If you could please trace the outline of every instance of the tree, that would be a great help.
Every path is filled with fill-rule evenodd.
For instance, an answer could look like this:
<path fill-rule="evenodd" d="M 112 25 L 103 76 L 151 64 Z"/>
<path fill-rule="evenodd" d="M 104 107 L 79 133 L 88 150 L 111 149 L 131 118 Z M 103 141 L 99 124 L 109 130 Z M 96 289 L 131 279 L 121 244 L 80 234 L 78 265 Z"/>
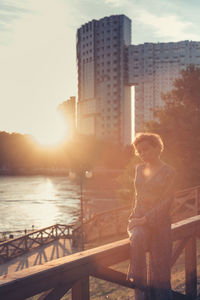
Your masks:
<path fill-rule="evenodd" d="M 160 134 L 164 140 L 165 148 L 163 155 L 165 160 L 176 168 L 179 188 L 184 188 L 200 184 L 200 137 L 199 133 L 200 127 L 200 69 L 192 65 L 186 69 L 181 71 L 180 75 L 181 76 L 174 81 L 172 90 L 162 96 L 165 105 L 161 108 L 157 108 L 154 112 L 155 120 L 146 124 L 146 130 Z"/>

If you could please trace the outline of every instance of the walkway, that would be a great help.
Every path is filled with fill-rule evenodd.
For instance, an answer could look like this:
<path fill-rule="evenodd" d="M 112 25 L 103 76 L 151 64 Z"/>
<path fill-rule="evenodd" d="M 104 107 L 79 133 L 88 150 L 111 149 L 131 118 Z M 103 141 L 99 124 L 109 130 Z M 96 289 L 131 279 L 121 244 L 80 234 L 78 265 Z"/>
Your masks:
<path fill-rule="evenodd" d="M 69 255 L 75 252 L 76 252 L 76 250 L 72 248 L 71 241 L 72 240 L 68 239 L 60 238 L 59 240 L 55 240 L 49 244 L 40 247 L 35 249 L 34 250 L 27 253 L 4 263 L 0 265 L 0 280 L 5 277 L 9 277 L 9 274 L 13 274 L 15 272 L 37 265 L 41 265 L 49 261 Z"/>

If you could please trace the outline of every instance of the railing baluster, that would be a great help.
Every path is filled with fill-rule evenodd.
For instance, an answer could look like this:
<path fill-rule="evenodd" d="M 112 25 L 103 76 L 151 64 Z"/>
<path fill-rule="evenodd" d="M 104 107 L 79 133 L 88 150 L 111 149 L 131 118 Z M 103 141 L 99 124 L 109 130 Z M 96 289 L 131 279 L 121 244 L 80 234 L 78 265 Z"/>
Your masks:
<path fill-rule="evenodd" d="M 7 244 L 6 247 L 6 257 L 8 260 L 9 254 L 9 244 Z"/>
<path fill-rule="evenodd" d="M 43 232 L 42 231 L 40 232 L 41 236 L 41 244 L 43 244 Z"/>
<path fill-rule="evenodd" d="M 58 225 L 56 223 L 55 227 L 56 235 L 56 240 L 58 237 Z"/>
<path fill-rule="evenodd" d="M 28 249 L 27 241 L 27 237 L 25 235 L 24 239 L 25 251 L 29 250 Z"/>
<path fill-rule="evenodd" d="M 90 299 L 89 284 L 89 276 L 85 276 L 85 277 L 75 283 L 72 288 L 72 300 L 88 300 Z"/>
<path fill-rule="evenodd" d="M 193 235 L 188 241 L 185 248 L 185 277 L 186 283 L 185 281 L 186 287 L 186 295 L 193 297 L 191 298 L 196 298 L 197 296 L 197 270 L 196 247 L 196 239 Z"/>

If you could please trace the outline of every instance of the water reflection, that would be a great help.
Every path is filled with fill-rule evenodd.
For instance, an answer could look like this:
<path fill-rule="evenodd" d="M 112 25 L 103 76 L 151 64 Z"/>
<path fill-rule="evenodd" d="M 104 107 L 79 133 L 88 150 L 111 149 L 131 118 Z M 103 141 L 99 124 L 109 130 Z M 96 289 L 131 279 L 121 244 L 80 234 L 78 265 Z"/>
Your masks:
<path fill-rule="evenodd" d="M 75 222 L 77 220 L 80 210 L 80 186 L 75 183 L 70 181 L 70 179 L 64 176 L 0 176 L 0 232 L 5 231 L 27 230 L 31 229 L 33 224 L 35 229 L 50 226 L 57 223 L 62 224 L 67 224 Z M 117 197 L 115 200 L 115 184 L 113 187 L 106 177 L 106 180 L 100 181 L 84 181 L 83 190 L 83 204 L 84 218 L 88 218 L 94 214 L 103 211 L 116 208 L 117 206 Z"/>
<path fill-rule="evenodd" d="M 37 188 L 36 186 L 35 194 L 38 195 L 39 195 L 40 199 L 45 200 L 51 200 L 55 199 L 56 189 L 52 181 L 52 179 L 48 178 L 46 178 L 42 183 L 38 184 Z"/>
<path fill-rule="evenodd" d="M 79 204 L 79 195 L 77 191 L 77 186 L 73 184 L 65 177 L 61 177 L 31 176 L 27 177 L 7 176 L 2 176 L 0 179 L 0 231 L 4 231 L 11 230 L 11 231 L 29 229 L 34 225 L 35 228 L 39 228 L 49 226 L 56 223 L 66 224 L 72 222 L 75 218 L 75 211 L 77 211 Z"/>

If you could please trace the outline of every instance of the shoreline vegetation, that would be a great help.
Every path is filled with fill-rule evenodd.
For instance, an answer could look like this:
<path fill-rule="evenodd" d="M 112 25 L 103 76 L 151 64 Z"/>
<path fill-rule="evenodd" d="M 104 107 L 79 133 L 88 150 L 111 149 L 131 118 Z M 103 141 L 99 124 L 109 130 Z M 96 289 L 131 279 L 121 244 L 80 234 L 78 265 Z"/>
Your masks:
<path fill-rule="evenodd" d="M 0 168 L 0 176 L 8 175 L 15 176 L 15 175 L 18 176 L 24 175 L 22 176 L 35 175 L 52 175 L 69 176 L 70 170 L 69 168 L 60 168 L 50 167 L 48 168 L 31 168 L 33 169 L 27 168 Z M 100 175 L 105 175 L 109 174 L 109 176 L 115 176 L 122 173 L 125 170 L 121 169 L 117 169 L 99 168 L 95 168 L 93 172 L 93 175 L 97 176 Z"/>
<path fill-rule="evenodd" d="M 19 168 L 1 168 L 0 171 L 0 176 L 20 176 L 39 175 L 62 175 L 60 176 L 67 175 L 68 177 L 69 173 L 69 170 L 64 168 L 37 168 L 33 169 Z"/>

